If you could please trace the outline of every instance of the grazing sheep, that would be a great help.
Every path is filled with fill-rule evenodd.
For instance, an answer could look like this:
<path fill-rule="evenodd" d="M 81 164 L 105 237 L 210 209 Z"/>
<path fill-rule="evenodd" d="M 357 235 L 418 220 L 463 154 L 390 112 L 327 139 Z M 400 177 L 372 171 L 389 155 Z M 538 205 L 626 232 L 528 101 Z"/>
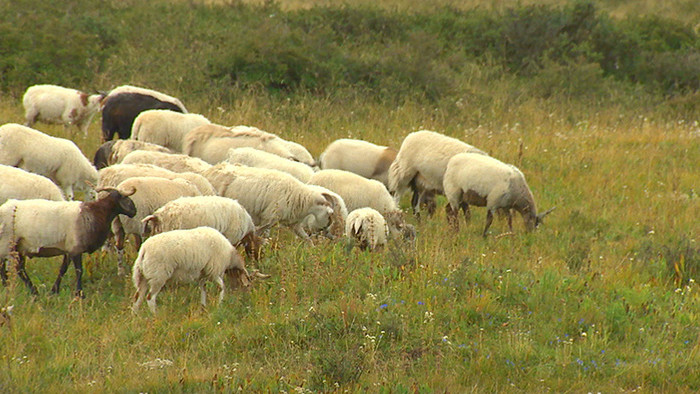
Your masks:
<path fill-rule="evenodd" d="M 0 205 L 10 199 L 24 200 L 29 199 L 43 199 L 57 201 L 63 201 L 64 199 L 58 186 L 49 179 L 43 176 L 36 174 L 14 167 L 4 165 L 0 165 Z"/>
<path fill-rule="evenodd" d="M 395 160 L 390 166 L 388 175 L 389 185 L 389 190 L 398 200 L 409 187 L 415 189 L 411 204 L 415 214 L 419 211 L 419 205 L 423 195 L 434 193 L 443 194 L 443 178 L 447 163 L 452 156 L 459 153 L 477 153 L 486 155 L 486 153 L 474 147 L 459 140 L 433 131 L 421 130 L 409 134 L 403 141 Z M 430 214 L 434 210 L 434 203 L 429 209 Z"/>
<path fill-rule="evenodd" d="M 127 154 L 137 150 L 162 152 L 163 153 L 172 153 L 172 151 L 165 147 L 158 145 L 141 141 L 130 140 L 114 140 L 106 142 L 99 147 L 96 152 L 93 161 L 93 163 L 98 170 L 111 165 L 120 163 Z"/>
<path fill-rule="evenodd" d="M 260 150 L 248 147 L 241 148 L 229 149 L 227 157 L 225 161 L 232 164 L 239 164 L 253 167 L 273 169 L 288 173 L 306 184 L 314 172 L 312 168 L 305 164 L 283 158 L 279 156 Z"/>
<path fill-rule="evenodd" d="M 98 172 L 99 176 L 98 187 L 115 187 L 128 178 L 143 176 L 158 177 L 172 180 L 178 178 L 192 182 L 197 188 L 202 195 L 216 195 L 216 192 L 208 180 L 201 175 L 190 172 L 174 172 L 161 167 L 150 164 L 116 164 L 102 169 Z"/>
<path fill-rule="evenodd" d="M 85 182 L 97 183 L 97 171 L 83 154 L 74 142 L 61 138 L 53 137 L 25 126 L 10 123 L 0 126 L 0 164 L 18 167 L 31 172 L 48 177 L 58 185 L 67 199 L 73 199 L 75 189 L 93 191 Z"/>
<path fill-rule="evenodd" d="M 102 142 L 111 141 L 116 133 L 119 138 L 126 139 L 130 137 L 134 120 L 142 111 L 153 109 L 165 109 L 177 112 L 187 113 L 186 109 L 180 100 L 160 92 L 148 89 L 125 85 L 114 89 L 103 99 L 102 120 Z"/>
<path fill-rule="evenodd" d="M 356 239 L 360 243 L 359 245 L 362 250 L 369 248 L 371 250 L 376 250 L 380 249 L 386 245 L 389 230 L 386 222 L 384 218 L 377 210 L 367 207 L 351 211 L 348 215 L 345 227 L 345 235 L 350 238 Z"/>
<path fill-rule="evenodd" d="M 104 189 L 107 193 L 93 202 L 31 200 L 9 200 L 0 206 L 0 260 L 2 264 L 0 272 L 3 282 L 7 280 L 5 265 L 8 258 L 15 253 L 19 256 L 16 267 L 19 276 L 27 286 L 32 294 L 38 293 L 25 271 L 25 257 L 48 257 L 60 255 L 64 256 L 58 276 L 52 288 L 53 293 L 58 293 L 61 280 L 67 269 L 69 262 L 72 261 L 76 272 L 78 295 L 82 296 L 82 253 L 91 253 L 100 248 L 108 236 L 112 220 L 120 214 L 132 217 L 136 214 L 136 208 L 129 196 L 133 191 L 122 193 L 114 189 Z"/>
<path fill-rule="evenodd" d="M 185 135 L 190 131 L 200 126 L 211 123 L 207 118 L 199 114 L 183 113 L 167 110 L 148 110 L 139 114 L 134 121 L 131 134 L 131 138 L 137 140 L 157 144 L 169 148 L 174 152 L 183 153 L 183 140 Z"/>
<path fill-rule="evenodd" d="M 278 137 L 280 141 L 285 145 L 292 155 L 292 160 L 302 163 L 314 169 L 318 169 L 318 165 L 309 151 L 302 145 L 293 141 L 283 139 Z"/>
<path fill-rule="evenodd" d="M 122 160 L 122 164 L 152 164 L 169 170 L 175 172 L 192 172 L 201 174 L 212 166 L 201 159 L 182 154 L 168 154 L 160 152 L 144 151 L 135 151 L 130 153 Z"/>
<path fill-rule="evenodd" d="M 397 153 L 395 149 L 389 147 L 377 145 L 367 141 L 351 139 L 338 139 L 331 143 L 320 156 L 319 161 L 321 169 L 336 169 L 348 171 L 362 176 L 366 178 L 378 180 L 388 187 L 388 171 L 390 166 L 396 157 Z"/>
<path fill-rule="evenodd" d="M 115 244 L 118 254 L 118 274 L 123 276 L 123 264 L 124 242 L 128 235 L 133 235 L 135 239 L 135 245 L 138 250 L 144 235 L 144 227 L 142 220 L 170 201 L 185 196 L 200 196 L 201 194 L 192 183 L 183 179 L 175 179 L 171 180 L 157 177 L 135 177 L 124 180 L 116 188 L 121 191 L 128 190 L 138 190 L 130 197 L 137 208 L 137 214 L 129 217 L 122 215 L 117 216 L 112 223 L 112 231 L 115 236 Z"/>
<path fill-rule="evenodd" d="M 497 210 L 501 210 L 507 217 L 509 229 L 512 233 L 512 220 L 511 209 L 518 211 L 523 217 L 527 231 L 533 230 L 552 209 L 538 215 L 534 198 L 521 171 L 512 165 L 504 163 L 494 158 L 476 153 L 462 153 L 454 156 L 449 160 L 444 177 L 444 191 L 449 203 L 446 207 L 448 220 L 457 231 L 459 208 L 463 210 L 467 223 L 470 218 L 469 205 L 482 206 L 487 206 L 486 225 L 483 232 L 485 238 L 493 219 L 493 213 Z"/>
<path fill-rule="evenodd" d="M 143 220 L 147 234 L 151 228 L 151 233 L 155 234 L 178 229 L 189 229 L 202 226 L 211 227 L 221 232 L 233 246 L 243 245 L 248 256 L 257 260 L 259 256 L 259 251 L 262 244 L 262 239 L 256 235 L 253 221 L 249 213 L 235 200 L 229 198 L 216 196 L 198 196 L 196 197 L 182 197 L 169 202 L 158 209 L 151 215 L 146 216 Z"/>
<path fill-rule="evenodd" d="M 28 88 L 23 97 L 23 105 L 25 110 L 26 126 L 31 127 L 38 121 L 63 124 L 67 131 L 69 125 L 75 125 L 87 138 L 87 129 L 93 117 L 99 110 L 104 95 L 98 94 L 91 95 L 74 89 L 53 85 L 35 85 Z"/>
<path fill-rule="evenodd" d="M 331 239 L 339 237 L 344 234 L 345 225 L 348 212 L 347 208 L 342 198 L 337 194 L 323 187 L 316 185 L 306 185 L 309 187 L 327 195 L 333 211 L 329 218 L 330 222 L 323 222 L 319 223 L 314 215 L 309 215 L 302 221 L 302 227 L 310 233 L 317 233 L 326 230 L 326 236 Z"/>
<path fill-rule="evenodd" d="M 188 282 L 199 281 L 202 306 L 206 306 L 206 296 L 205 287 L 206 281 L 213 281 L 220 287 L 219 302 L 222 302 L 225 293 L 224 274 L 228 274 L 245 287 L 250 286 L 250 276 L 245 267 L 244 261 L 237 251 L 221 233 L 211 227 L 199 227 L 192 229 L 174 230 L 155 235 L 144 242 L 133 265 L 132 279 L 136 291 L 132 309 L 135 313 L 145 298 L 152 313 L 156 313 L 156 297 L 164 285 L 169 281 Z"/>
<path fill-rule="evenodd" d="M 301 144 L 291 141 L 283 139 L 275 134 L 250 126 L 239 125 L 231 127 L 231 131 L 240 138 L 242 137 L 265 140 L 272 148 L 277 149 L 276 145 L 279 144 L 286 148 L 286 151 L 280 149 L 281 154 L 267 149 L 258 148 L 298 162 L 303 163 L 315 169 L 319 168 L 313 157 L 307 149 Z M 287 151 L 292 155 L 290 157 L 286 157 Z"/>
<path fill-rule="evenodd" d="M 374 209 L 381 213 L 386 219 L 393 236 L 397 236 L 403 229 L 405 225 L 403 213 L 387 190 L 381 182 L 363 177 L 354 173 L 341 170 L 329 169 L 319 171 L 313 174 L 309 184 L 322 186 L 336 193 L 341 196 L 349 212 L 353 211 L 360 208 L 369 207 Z"/>
<path fill-rule="evenodd" d="M 209 164 L 216 164 L 225 161 L 229 150 L 233 148 L 249 147 L 268 152 L 290 160 L 294 159 L 294 156 L 275 134 L 267 133 L 255 128 L 242 126 L 231 128 L 214 124 L 210 124 L 193 129 L 185 136 L 183 144 L 183 153 L 191 156 L 200 158 Z"/>
<path fill-rule="evenodd" d="M 207 170 L 203 174 L 212 184 L 220 196 L 236 199 L 250 214 L 258 230 L 266 229 L 278 223 L 288 226 L 301 238 L 310 242 L 310 238 L 302 227 L 302 220 L 309 215 L 313 215 L 318 223 L 325 223 L 329 221 L 328 216 L 332 215 L 331 196 L 309 187 L 290 175 L 281 171 L 220 163 Z"/>

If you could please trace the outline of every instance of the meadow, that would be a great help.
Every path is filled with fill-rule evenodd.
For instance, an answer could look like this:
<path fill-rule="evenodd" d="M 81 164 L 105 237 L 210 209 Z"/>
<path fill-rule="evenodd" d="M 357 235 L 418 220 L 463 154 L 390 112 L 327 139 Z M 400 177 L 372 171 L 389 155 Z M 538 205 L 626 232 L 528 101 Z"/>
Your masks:
<path fill-rule="evenodd" d="M 692 27 L 654 30 L 654 34 L 628 33 L 637 25 L 622 1 L 598 2 L 593 25 L 612 29 L 659 61 L 654 67 L 621 63 L 607 70 L 600 40 L 554 40 L 537 58 L 492 47 L 490 42 L 467 39 L 476 16 L 493 16 L 479 31 L 492 34 L 501 16 L 570 16 L 573 8 L 517 8 L 510 14 L 482 9 L 478 15 L 447 8 L 407 11 L 399 5 L 375 9 L 360 1 L 337 7 L 302 2 L 249 4 L 241 2 L 125 2 L 99 11 L 90 1 L 51 5 L 58 16 L 48 24 L 60 30 L 72 17 L 94 30 L 85 37 L 77 33 L 60 43 L 37 32 L 31 49 L 16 50 L 0 60 L 0 123 L 23 122 L 21 94 L 28 84 L 49 82 L 88 89 L 131 83 L 177 95 L 189 109 L 223 125 L 250 124 L 303 144 L 317 157 L 333 139 L 351 137 L 397 147 L 408 132 L 428 128 L 461 139 L 523 170 L 540 210 L 557 207 L 538 230 L 526 233 L 518 216 L 511 236 L 503 220 L 496 220 L 487 239 L 482 237 L 485 211 L 474 207 L 472 221 L 456 233 L 447 226 L 442 196 L 435 216 L 418 220 L 409 214 L 407 197 L 401 203 L 419 233 L 414 247 L 394 243 L 378 254 L 351 249 L 348 242 L 316 239 L 313 247 L 300 241 L 286 228 L 274 229 L 262 260 L 247 264 L 273 276 L 248 290 L 230 289 L 220 306 L 214 300 L 215 286 L 209 286 L 209 306 L 201 308 L 196 286 L 169 287 L 158 296 L 158 314 L 131 313 L 132 280 L 117 275 L 116 254 L 99 251 L 84 258 L 86 299 L 74 298 L 74 273 L 70 268 L 60 295 L 48 295 L 59 266 L 58 259 L 31 259 L 26 268 L 41 294 L 33 299 L 10 265 L 10 284 L 0 290 L 0 307 L 15 305 L 10 319 L 0 324 L 0 391 L 7 392 L 439 392 L 553 391 L 558 392 L 697 392 L 700 388 L 700 265 L 699 226 L 700 104 L 697 69 L 698 34 Z M 99 115 L 85 138 L 73 129 L 37 123 L 36 129 L 74 140 L 90 158 L 100 144 Z M 675 2 L 654 26 L 682 26 L 697 11 L 692 2 Z M 254 34 L 238 36 L 238 41 L 224 39 L 231 26 L 253 28 Z M 12 48 L 26 37 L 0 34 L 0 48 Z M 18 14 L 34 2 L 23 0 L 0 6 Z M 140 40 L 137 35 L 174 26 L 182 29 Z M 142 22 L 159 13 L 171 17 L 152 26 Z M 365 21 L 372 34 L 353 29 L 349 21 Z M 459 37 L 470 50 L 466 53 L 446 37 Z M 661 31 L 671 32 L 680 45 L 669 44 Z M 137 250 L 127 244 L 127 258 L 133 262 Z M 0 32 L 12 33 L 10 25 L 0 23 Z M 538 49 L 535 41 L 517 47 Z M 79 43 L 96 45 L 78 52 Z M 69 53 L 80 67 L 70 67 Z"/>

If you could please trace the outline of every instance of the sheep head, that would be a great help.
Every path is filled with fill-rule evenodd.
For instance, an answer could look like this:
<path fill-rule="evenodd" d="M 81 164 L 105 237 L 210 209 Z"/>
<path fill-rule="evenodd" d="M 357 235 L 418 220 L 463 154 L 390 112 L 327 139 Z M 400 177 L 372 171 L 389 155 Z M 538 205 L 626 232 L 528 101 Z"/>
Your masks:
<path fill-rule="evenodd" d="M 535 227 L 537 227 L 544 222 L 543 221 L 543 220 L 545 216 L 546 216 L 556 209 L 556 207 L 553 207 L 548 210 L 544 212 L 537 214 L 535 222 Z"/>
<path fill-rule="evenodd" d="M 115 201 L 117 206 L 116 210 L 117 214 L 123 214 L 131 218 L 135 217 L 136 211 L 136 207 L 133 201 L 129 196 L 133 195 L 136 191 L 136 188 L 124 193 L 115 188 L 109 187 L 103 187 L 95 191 L 98 193 L 103 192 L 108 192 L 109 194 L 98 201 L 106 200 L 107 199 L 111 199 Z"/>

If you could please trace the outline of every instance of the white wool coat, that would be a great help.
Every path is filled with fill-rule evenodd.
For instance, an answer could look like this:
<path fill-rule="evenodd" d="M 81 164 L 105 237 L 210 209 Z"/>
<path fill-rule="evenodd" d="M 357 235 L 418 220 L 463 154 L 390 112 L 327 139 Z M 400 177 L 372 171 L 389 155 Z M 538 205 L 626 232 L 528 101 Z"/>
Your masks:
<path fill-rule="evenodd" d="M 319 158 L 319 162 L 321 169 L 336 169 L 348 171 L 362 176 L 366 178 L 378 180 L 388 187 L 388 169 L 396 157 L 397 153 L 395 149 L 388 147 L 374 144 L 367 141 L 352 139 L 338 139 L 329 144 Z"/>
<path fill-rule="evenodd" d="M 63 124 L 66 128 L 70 125 L 75 125 L 86 137 L 88 127 L 94 115 L 99 111 L 102 98 L 101 94 L 89 95 L 78 90 L 54 85 L 35 85 L 28 88 L 23 97 L 23 104 L 25 112 L 26 125 L 31 128 L 36 121 Z"/>
<path fill-rule="evenodd" d="M 183 140 L 185 135 L 190 131 L 200 126 L 212 123 L 207 118 L 199 114 L 186 114 L 168 110 L 148 110 L 139 114 L 135 119 L 132 128 L 131 138 L 137 140 L 157 144 L 169 148 L 174 152 L 183 153 Z"/>
<path fill-rule="evenodd" d="M 171 150 L 163 146 L 157 144 L 129 139 L 124 140 L 120 139 L 114 141 L 111 148 L 111 152 L 107 162 L 108 165 L 111 165 L 121 163 L 124 158 L 130 153 L 136 151 L 152 151 L 166 153 L 174 153 Z"/>
<path fill-rule="evenodd" d="M 185 135 L 183 146 L 183 153 L 191 156 L 200 158 L 211 165 L 225 161 L 230 149 L 244 147 L 249 147 L 268 152 L 287 159 L 293 159 L 294 155 L 289 150 L 280 140 L 277 136 L 249 127 L 240 127 L 233 128 L 212 124 L 195 128 Z"/>
<path fill-rule="evenodd" d="M 48 177 L 59 186 L 67 199 L 72 199 L 74 189 L 91 190 L 86 181 L 94 185 L 97 181 L 97 171 L 90 161 L 86 158 L 76 144 L 70 140 L 50 136 L 39 131 L 17 124 L 6 124 L 0 127 L 0 164 L 18 167 L 31 172 Z"/>
<path fill-rule="evenodd" d="M 60 188 L 49 179 L 40 175 L 31 173 L 21 169 L 4 165 L 0 165 L 0 205 L 10 199 L 24 200 L 29 199 L 43 199 L 57 201 L 64 201 Z"/>
<path fill-rule="evenodd" d="M 364 246 L 368 247 L 373 250 L 386 245 L 389 232 L 387 224 L 383 216 L 377 211 L 368 207 L 352 210 L 348 215 L 345 227 L 345 236 L 357 239 Z"/>
<path fill-rule="evenodd" d="M 138 163 L 147 164 L 152 164 L 176 172 L 192 172 L 200 174 L 212 166 L 198 158 L 182 154 L 169 154 L 160 152 L 134 151 L 127 155 L 122 161 L 123 164 L 134 164 Z"/>
<path fill-rule="evenodd" d="M 306 183 L 310 179 L 314 172 L 312 168 L 306 164 L 286 159 L 271 153 L 248 147 L 229 149 L 226 162 L 233 164 L 239 164 L 247 166 L 254 167 L 273 169 L 285 172 L 293 176 L 302 182 Z"/>
<path fill-rule="evenodd" d="M 98 187 L 115 187 L 125 180 L 129 178 L 144 176 L 165 178 L 166 179 L 173 179 L 180 178 L 192 182 L 197 188 L 202 195 L 215 195 L 217 194 L 213 187 L 206 178 L 201 175 L 190 172 L 174 172 L 158 166 L 150 164 L 143 164 L 137 163 L 135 164 L 116 164 L 99 170 L 98 174 L 99 178 Z"/>

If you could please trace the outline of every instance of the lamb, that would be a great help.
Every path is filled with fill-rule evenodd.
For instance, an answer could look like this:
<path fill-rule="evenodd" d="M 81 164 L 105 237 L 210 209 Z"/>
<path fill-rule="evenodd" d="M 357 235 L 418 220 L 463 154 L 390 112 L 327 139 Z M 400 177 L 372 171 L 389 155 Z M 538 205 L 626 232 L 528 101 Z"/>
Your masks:
<path fill-rule="evenodd" d="M 314 216 L 318 223 L 324 223 L 329 221 L 328 216 L 332 215 L 331 196 L 309 187 L 290 175 L 280 171 L 274 170 L 232 165 L 227 163 L 220 163 L 207 170 L 203 174 L 212 184 L 220 196 L 236 199 L 250 214 L 258 230 L 266 229 L 278 223 L 288 226 L 301 238 L 310 242 L 310 238 L 301 225 L 304 218 L 310 214 Z"/>
<path fill-rule="evenodd" d="M 253 221 L 249 213 L 235 200 L 229 198 L 216 196 L 198 196 L 196 197 L 181 197 L 167 203 L 142 220 L 146 228 L 146 233 L 158 234 L 167 231 L 182 229 L 189 229 L 201 226 L 211 227 L 221 232 L 233 246 L 243 245 L 248 256 L 258 260 L 262 239 L 256 235 Z"/>
<path fill-rule="evenodd" d="M 152 164 L 169 170 L 175 172 L 192 172 L 201 174 L 212 166 L 201 159 L 182 154 L 169 154 L 160 152 L 144 151 L 135 151 L 130 153 L 122 160 L 122 164 Z"/>
<path fill-rule="evenodd" d="M 404 231 L 405 224 L 402 212 L 395 201 L 381 182 L 365 178 L 361 176 L 347 171 L 331 169 L 327 169 L 314 173 L 309 184 L 322 186 L 336 193 L 341 196 L 347 207 L 350 212 L 360 208 L 370 207 L 381 213 L 386 218 L 393 237 Z"/>
<path fill-rule="evenodd" d="M 323 222 L 319 223 L 314 215 L 309 215 L 303 220 L 302 225 L 303 228 L 311 233 L 315 233 L 327 230 L 325 235 L 331 239 L 339 237 L 344 233 L 345 225 L 348 212 L 347 208 L 342 198 L 337 194 L 323 187 L 316 185 L 306 185 L 309 187 L 327 195 L 333 211 L 329 218 L 330 222 Z"/>
<path fill-rule="evenodd" d="M 298 162 L 286 159 L 270 153 L 249 147 L 230 149 L 227 157 L 225 161 L 232 164 L 239 164 L 254 167 L 273 169 L 285 172 L 305 183 L 310 179 L 314 172 L 308 165 Z"/>
<path fill-rule="evenodd" d="M 99 147 L 96 152 L 93 161 L 93 163 L 98 170 L 114 164 L 120 163 L 127 154 L 137 150 L 162 152 L 163 153 L 172 153 L 171 150 L 163 146 L 151 143 L 128 139 L 130 140 L 114 140 L 106 142 Z"/>
<path fill-rule="evenodd" d="M 25 257 L 49 257 L 59 255 L 64 256 L 58 276 L 52 288 L 53 293 L 58 293 L 61 280 L 67 269 L 69 262 L 72 261 L 76 272 L 78 295 L 82 297 L 82 253 L 91 253 L 100 248 L 108 236 L 112 220 L 119 214 L 133 217 L 136 213 L 136 208 L 129 196 L 133 190 L 126 194 L 110 188 L 103 190 L 108 193 L 94 201 L 87 202 L 67 201 L 29 200 L 9 200 L 0 207 L 0 260 L 2 264 L 0 275 L 4 283 L 8 279 L 5 268 L 6 260 L 15 253 L 18 257 L 16 268 L 19 276 L 24 282 L 32 294 L 39 294 L 25 271 Z"/>
<path fill-rule="evenodd" d="M 57 201 L 64 201 L 60 188 L 49 179 L 40 175 L 31 173 L 21 169 L 4 165 L 0 165 L 0 206 L 9 199 L 25 200 L 28 199 L 43 199 Z"/>
<path fill-rule="evenodd" d="M 410 185 L 415 191 L 411 203 L 414 213 L 418 212 L 422 195 L 434 193 L 443 194 L 443 178 L 447 163 L 452 156 L 459 153 L 477 153 L 486 155 L 486 153 L 472 146 L 454 138 L 432 131 L 422 130 L 408 134 L 403 141 L 395 160 L 390 166 L 388 176 L 389 190 L 398 200 Z M 429 209 L 430 215 L 434 210 L 434 203 Z"/>
<path fill-rule="evenodd" d="M 118 274 L 123 276 L 123 264 L 124 242 L 128 235 L 133 235 L 135 239 L 135 245 L 137 249 L 140 247 L 144 233 L 143 219 L 157 210 L 168 202 L 183 196 L 200 196 L 201 194 L 192 183 L 183 179 L 176 179 L 172 180 L 155 177 L 133 177 L 125 180 L 117 186 L 117 190 L 138 190 L 131 198 L 137 209 L 137 214 L 133 216 L 117 216 L 112 223 L 112 231 L 115 236 L 115 244 L 118 254 Z"/>
<path fill-rule="evenodd" d="M 139 114 L 134 121 L 131 134 L 131 138 L 137 140 L 157 144 L 168 148 L 177 153 L 183 153 L 183 140 L 185 135 L 190 131 L 197 127 L 211 123 L 207 118 L 199 114 L 185 113 L 186 114 L 168 110 L 148 110 Z"/>
<path fill-rule="evenodd" d="M 225 161 L 229 150 L 233 148 L 249 147 L 268 152 L 290 160 L 296 159 L 279 137 L 255 128 L 242 126 L 231 128 L 214 124 L 210 124 L 193 129 L 185 136 L 183 144 L 183 153 L 203 159 L 206 163 L 215 164 Z"/>
<path fill-rule="evenodd" d="M 446 207 L 448 221 L 457 231 L 459 208 L 463 210 L 467 224 L 470 218 L 469 205 L 486 206 L 487 210 L 486 224 L 483 233 L 485 238 L 493 219 L 493 213 L 497 210 L 502 211 L 507 217 L 509 229 L 512 233 L 512 220 L 511 209 L 518 211 L 524 219 L 526 229 L 530 231 L 537 227 L 546 215 L 550 213 L 554 208 L 538 215 L 533 195 L 522 172 L 513 165 L 506 164 L 494 158 L 476 153 L 462 153 L 454 156 L 449 160 L 444 176 L 443 187 L 449 203 Z"/>
<path fill-rule="evenodd" d="M 364 250 L 368 248 L 371 250 L 377 250 L 382 248 L 387 244 L 388 227 L 384 218 L 377 210 L 367 207 L 354 210 L 348 215 L 345 227 L 345 235 L 350 238 L 357 240 L 361 249 Z"/>
<path fill-rule="evenodd" d="M 332 142 L 320 156 L 319 161 L 321 169 L 336 169 L 348 171 L 362 176 L 369 179 L 374 179 L 382 182 L 388 189 L 388 169 L 396 157 L 397 153 L 395 149 L 389 147 L 377 145 L 367 141 L 352 139 L 339 139 Z"/>
<path fill-rule="evenodd" d="M 134 120 L 141 112 L 151 109 L 166 109 L 178 112 L 187 113 L 187 110 L 180 100 L 160 92 L 148 89 L 125 85 L 114 89 L 104 98 L 102 112 L 102 142 L 110 141 L 117 133 L 119 138 L 126 139 L 130 137 Z"/>
<path fill-rule="evenodd" d="M 91 191 L 86 182 L 97 183 L 97 171 L 79 149 L 75 143 L 69 140 L 50 136 L 39 131 L 22 125 L 10 123 L 0 126 L 0 164 L 18 167 L 31 172 L 48 177 L 59 186 L 67 199 L 74 199 L 74 189 Z"/>
<path fill-rule="evenodd" d="M 155 235 L 144 242 L 133 265 L 132 278 L 136 291 L 132 308 L 134 314 L 145 298 L 152 313 L 156 313 L 156 297 L 164 285 L 169 281 L 190 282 L 199 281 L 202 306 L 206 306 L 206 296 L 205 287 L 206 281 L 213 281 L 220 287 L 219 304 L 222 301 L 225 293 L 224 274 L 228 274 L 245 287 L 250 286 L 250 277 L 242 258 L 228 240 L 218 231 L 209 227 L 199 227 L 192 229 L 174 230 Z"/>
<path fill-rule="evenodd" d="M 63 124 L 66 131 L 69 125 L 75 125 L 87 138 L 87 129 L 93 117 L 99 110 L 104 94 L 89 95 L 78 90 L 54 85 L 35 85 L 28 88 L 23 97 L 23 105 L 25 110 L 26 126 L 31 127 L 38 121 Z"/>
<path fill-rule="evenodd" d="M 98 172 L 99 180 L 98 187 L 115 187 L 128 178 L 143 176 L 158 177 L 172 180 L 178 178 L 192 182 L 197 188 L 202 195 L 216 195 L 216 192 L 208 180 L 201 175 L 190 172 L 177 173 L 164 168 L 149 164 L 117 164 L 104 168 Z"/>

